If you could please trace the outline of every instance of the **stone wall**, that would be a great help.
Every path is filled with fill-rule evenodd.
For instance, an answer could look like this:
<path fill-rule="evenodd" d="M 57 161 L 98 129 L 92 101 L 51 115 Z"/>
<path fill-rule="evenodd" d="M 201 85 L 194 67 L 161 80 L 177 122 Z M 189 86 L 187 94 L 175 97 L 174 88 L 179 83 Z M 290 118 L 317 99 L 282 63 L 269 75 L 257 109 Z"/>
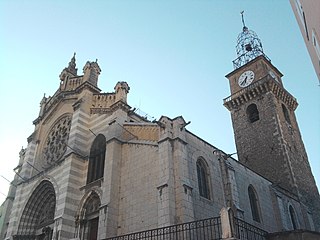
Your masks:
<path fill-rule="evenodd" d="M 201 219 L 213 217 L 218 216 L 220 210 L 225 204 L 225 198 L 223 190 L 222 176 L 220 167 L 218 159 L 213 153 L 215 148 L 201 139 L 194 135 L 190 133 L 186 138 L 188 143 L 187 147 L 188 151 L 189 183 L 193 189 L 192 191 L 192 195 L 194 207 L 194 213 L 195 219 Z M 199 191 L 196 163 L 200 157 L 207 163 L 209 172 L 210 200 L 200 196 Z"/>
<path fill-rule="evenodd" d="M 157 205 L 159 194 L 157 189 L 158 183 L 159 167 L 158 154 L 158 150 L 157 146 L 134 143 L 127 143 L 122 146 L 122 159 L 119 172 L 121 176 L 120 178 L 119 195 L 119 205 L 118 232 L 117 230 L 118 235 L 128 233 L 155 228 L 158 226 L 158 203 Z"/>
<path fill-rule="evenodd" d="M 235 173 L 235 179 L 238 191 L 239 201 L 239 206 L 238 217 L 242 218 L 247 222 L 258 227 L 270 232 L 278 230 L 276 225 L 275 220 L 274 207 L 272 201 L 271 194 L 270 190 L 271 182 L 264 178 L 256 174 L 256 173 L 235 161 L 230 159 L 230 163 Z M 249 186 L 253 187 L 256 193 L 259 208 L 260 222 L 254 221 L 252 215 L 249 198 L 248 191 Z"/>
<path fill-rule="evenodd" d="M 294 230 L 296 231 L 279 232 L 268 234 L 266 238 L 268 240 L 316 240 L 320 239 L 320 234 L 319 232 L 315 232 L 303 230 Z"/>

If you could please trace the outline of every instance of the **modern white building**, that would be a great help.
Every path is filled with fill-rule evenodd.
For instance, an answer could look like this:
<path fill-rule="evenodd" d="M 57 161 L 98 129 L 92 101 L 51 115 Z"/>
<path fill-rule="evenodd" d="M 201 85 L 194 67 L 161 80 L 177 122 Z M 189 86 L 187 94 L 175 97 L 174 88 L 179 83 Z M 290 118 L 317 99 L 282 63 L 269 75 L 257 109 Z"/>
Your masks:
<path fill-rule="evenodd" d="M 316 74 L 320 82 L 320 1 L 316 0 L 290 0 L 291 5 L 299 26 L 304 40 L 308 50 L 311 59 L 316 72 Z"/>

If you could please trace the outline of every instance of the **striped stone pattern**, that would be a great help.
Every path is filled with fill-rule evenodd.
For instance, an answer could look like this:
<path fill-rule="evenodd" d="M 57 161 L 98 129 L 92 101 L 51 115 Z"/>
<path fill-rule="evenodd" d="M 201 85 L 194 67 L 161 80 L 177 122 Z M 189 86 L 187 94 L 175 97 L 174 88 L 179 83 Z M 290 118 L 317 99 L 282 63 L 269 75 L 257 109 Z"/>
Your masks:
<path fill-rule="evenodd" d="M 56 205 L 55 220 L 60 222 L 64 225 L 59 224 L 55 230 L 54 228 L 54 234 L 57 233 L 64 239 L 69 239 L 73 237 L 74 229 L 74 218 L 80 198 L 79 186 L 83 186 L 85 184 L 83 176 L 85 168 L 82 160 L 73 155 L 71 155 L 55 168 L 28 182 L 20 184 L 17 188 L 16 196 L 12 210 L 11 219 L 8 229 L 8 235 L 18 234 L 18 229 L 20 222 L 21 216 L 24 209 L 35 188 L 44 180 L 50 181 L 53 185 L 56 195 Z"/>
<path fill-rule="evenodd" d="M 62 239 L 69 239 L 74 237 L 75 227 L 75 218 L 81 198 L 81 193 L 79 187 L 85 185 L 85 180 L 84 176 L 85 174 L 86 166 L 83 160 L 79 158 L 75 155 L 70 155 L 63 163 L 59 171 L 55 176 L 59 190 L 59 194 L 57 197 L 57 205 L 55 217 L 56 219 L 56 228 L 53 235 L 57 235 Z"/>
<path fill-rule="evenodd" d="M 74 152 L 83 156 L 87 156 L 89 151 L 88 141 L 92 139 L 91 138 L 92 133 L 89 131 L 89 127 L 90 115 L 89 115 L 84 111 L 80 108 L 74 112 L 72 119 L 71 127 L 69 135 L 68 144 L 67 154 L 71 152 Z"/>
<path fill-rule="evenodd" d="M 92 142 L 95 136 L 94 135 L 102 134 L 105 135 L 105 136 L 108 140 L 108 136 L 109 134 L 107 130 L 109 126 L 109 124 L 112 120 L 116 118 L 109 114 L 105 114 L 97 115 L 99 114 L 95 114 L 91 116 L 91 120 L 89 126 L 90 130 L 92 131 L 91 136 Z M 90 144 L 89 146 L 91 146 Z"/>
<path fill-rule="evenodd" d="M 27 162 L 28 162 L 33 165 L 35 164 L 34 158 L 35 160 L 35 154 L 37 145 L 34 140 L 29 143 L 26 151 L 23 165 L 20 173 L 19 174 L 22 178 L 27 179 L 31 178 L 35 173 L 33 172 L 36 171 L 36 170 L 31 167 Z M 20 177 L 19 181 L 22 180 Z"/>

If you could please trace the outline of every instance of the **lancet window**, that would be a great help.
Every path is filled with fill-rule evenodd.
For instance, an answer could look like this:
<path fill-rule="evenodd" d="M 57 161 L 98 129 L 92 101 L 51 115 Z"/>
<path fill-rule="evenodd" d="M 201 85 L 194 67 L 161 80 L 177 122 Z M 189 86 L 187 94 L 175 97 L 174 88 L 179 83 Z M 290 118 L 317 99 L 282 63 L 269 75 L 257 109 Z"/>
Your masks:
<path fill-rule="evenodd" d="M 88 173 L 87 176 L 87 183 L 90 183 L 94 181 L 103 177 L 104 171 L 104 166 L 106 150 L 106 140 L 104 136 L 105 135 L 99 134 L 95 139 L 91 147 L 89 159 Z"/>

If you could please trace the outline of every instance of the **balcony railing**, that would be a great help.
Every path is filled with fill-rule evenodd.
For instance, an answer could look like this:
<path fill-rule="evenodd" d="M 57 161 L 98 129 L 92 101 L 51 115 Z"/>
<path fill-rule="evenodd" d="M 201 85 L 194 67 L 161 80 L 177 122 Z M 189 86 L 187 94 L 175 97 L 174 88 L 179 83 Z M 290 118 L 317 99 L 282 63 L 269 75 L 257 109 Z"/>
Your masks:
<path fill-rule="evenodd" d="M 236 238 L 242 240 L 263 240 L 267 239 L 265 237 L 267 234 L 267 232 L 242 220 L 237 218 L 234 218 L 235 232 Z"/>
<path fill-rule="evenodd" d="M 102 239 L 103 240 L 220 240 L 228 238 L 228 239 L 247 240 L 266 240 L 267 232 L 240 219 L 233 216 L 233 212 L 229 209 L 226 214 L 222 214 L 218 217 L 211 218 L 195 221 L 174 225 L 158 228 L 123 235 Z M 12 240 L 28 240 L 43 239 L 35 235 L 15 235 Z M 77 240 L 84 239 L 85 238 L 73 238 Z M 40 235 L 44 237 L 44 234 Z"/>
<path fill-rule="evenodd" d="M 106 240 L 142 240 L 146 239 L 151 240 L 212 240 L 218 240 L 222 239 L 222 235 L 221 222 L 220 217 L 211 218 L 197 221 L 196 221 L 175 225 L 159 228 L 129 234 L 105 239 Z"/>

